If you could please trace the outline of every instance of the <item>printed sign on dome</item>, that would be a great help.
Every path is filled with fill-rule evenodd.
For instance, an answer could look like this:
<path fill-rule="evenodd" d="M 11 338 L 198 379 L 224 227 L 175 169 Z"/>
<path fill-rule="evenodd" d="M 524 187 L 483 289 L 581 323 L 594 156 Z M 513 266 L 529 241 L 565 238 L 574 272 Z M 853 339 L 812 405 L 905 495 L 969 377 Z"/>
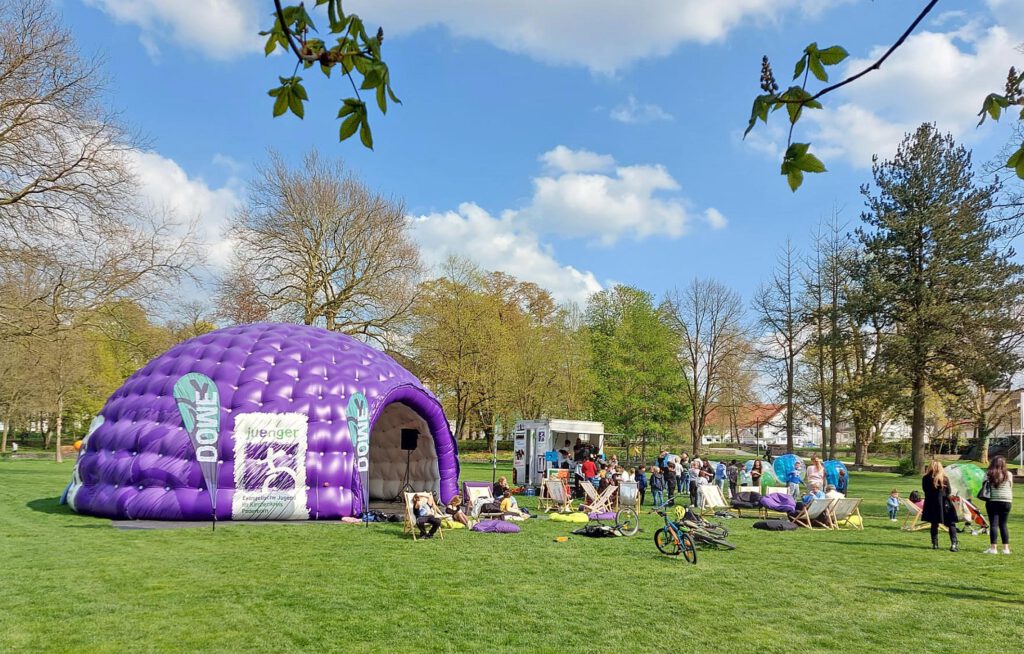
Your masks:
<path fill-rule="evenodd" d="M 235 491 L 232 503 L 232 518 L 236 520 L 304 520 L 309 518 L 306 488 L 306 462 L 308 419 L 303 413 L 246 413 L 236 416 L 234 436 L 235 450 L 235 464 L 234 471 Z"/>

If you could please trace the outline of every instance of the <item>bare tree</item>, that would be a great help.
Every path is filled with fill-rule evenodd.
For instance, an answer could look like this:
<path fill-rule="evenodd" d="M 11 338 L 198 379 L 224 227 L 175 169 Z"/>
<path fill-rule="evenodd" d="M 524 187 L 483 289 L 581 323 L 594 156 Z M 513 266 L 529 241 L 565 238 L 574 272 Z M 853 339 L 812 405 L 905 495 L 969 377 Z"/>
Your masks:
<path fill-rule="evenodd" d="M 819 225 L 814 236 L 814 245 L 803 274 L 805 301 L 812 338 L 806 358 L 814 380 L 803 387 L 808 399 L 818 405 L 822 438 L 821 451 L 823 459 L 835 458 L 843 388 L 845 383 L 843 375 L 844 345 L 851 330 L 844 320 L 848 277 L 854 256 L 851 243 L 838 221 L 838 212 L 834 212 L 830 220 Z"/>
<path fill-rule="evenodd" d="M 125 166 L 125 156 L 133 146 L 122 127 L 99 103 L 104 84 L 98 61 L 85 59 L 79 54 L 68 30 L 62 27 L 47 3 L 0 0 L 0 225 L 7 230 L 68 230 L 79 224 L 83 216 L 119 207 L 133 192 L 130 175 Z"/>
<path fill-rule="evenodd" d="M 695 279 L 682 289 L 673 289 L 666 297 L 666 312 L 681 338 L 680 362 L 684 370 L 684 395 L 690 406 L 689 425 L 693 451 L 699 452 L 707 418 L 718 400 L 726 381 L 727 368 L 726 362 L 740 355 L 746 346 L 743 303 L 739 295 L 718 281 L 707 279 Z"/>
<path fill-rule="evenodd" d="M 326 161 L 312 150 L 298 168 L 290 168 L 281 156 L 271 152 L 269 164 L 258 169 L 256 179 L 251 182 L 247 204 L 240 210 L 230 235 L 236 243 L 235 266 L 251 284 L 251 288 L 239 288 L 238 293 L 251 293 L 257 305 L 267 306 L 273 316 L 388 343 L 409 318 L 422 268 L 417 247 L 411 239 L 403 204 L 376 194 L 349 173 L 340 160 Z"/>
<path fill-rule="evenodd" d="M 785 426 L 787 434 L 787 451 L 792 452 L 794 448 L 795 414 L 795 382 L 799 355 L 807 343 L 804 333 L 804 324 L 799 275 L 797 269 L 797 255 L 791 242 L 788 238 L 779 256 L 771 278 L 760 287 L 754 299 L 753 306 L 762 329 L 761 346 L 761 357 L 770 373 L 774 375 L 785 406 Z"/>

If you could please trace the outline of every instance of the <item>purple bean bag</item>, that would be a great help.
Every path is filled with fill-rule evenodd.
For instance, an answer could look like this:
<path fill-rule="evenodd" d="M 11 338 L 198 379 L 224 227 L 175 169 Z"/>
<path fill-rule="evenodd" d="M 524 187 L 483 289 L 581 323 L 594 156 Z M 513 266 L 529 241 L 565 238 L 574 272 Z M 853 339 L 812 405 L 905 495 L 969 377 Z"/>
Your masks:
<path fill-rule="evenodd" d="M 796 508 L 796 504 L 794 498 L 788 494 L 780 493 L 772 493 L 762 497 L 760 502 L 763 507 L 770 510 L 791 514 L 795 512 Z"/>
<path fill-rule="evenodd" d="M 599 513 L 590 513 L 588 517 L 592 520 L 614 520 L 616 517 L 616 513 L 612 512 L 603 512 Z"/>
<path fill-rule="evenodd" d="M 520 533 L 520 527 L 512 523 L 501 520 L 486 520 L 476 523 L 472 528 L 473 531 L 488 533 Z"/>

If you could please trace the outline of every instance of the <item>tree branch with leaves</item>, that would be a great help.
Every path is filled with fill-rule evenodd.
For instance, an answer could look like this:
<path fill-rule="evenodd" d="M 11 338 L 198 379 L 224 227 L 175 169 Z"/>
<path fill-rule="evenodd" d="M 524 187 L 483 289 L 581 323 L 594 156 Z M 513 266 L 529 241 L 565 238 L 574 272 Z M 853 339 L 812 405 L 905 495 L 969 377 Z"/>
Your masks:
<path fill-rule="evenodd" d="M 304 4 L 282 6 L 281 0 L 274 0 L 274 22 L 271 29 L 259 33 L 267 38 L 264 52 L 268 56 L 279 48 L 292 53 L 296 60 L 291 76 L 279 77 L 280 85 L 267 91 L 274 98 L 273 115 L 277 117 L 289 111 L 300 118 L 304 118 L 304 102 L 310 100 L 298 68 L 308 69 L 318 64 L 322 74 L 330 79 L 333 70 L 339 70 L 351 87 L 353 96 L 343 98 L 337 117 L 343 120 L 339 130 L 339 140 L 344 141 L 358 132 L 362 145 L 373 150 L 373 140 L 367 107 L 360 91 L 372 91 L 382 115 L 387 113 L 388 101 L 402 103 L 392 90 L 389 70 L 381 55 L 383 27 L 371 36 L 358 15 L 344 12 L 341 0 L 316 0 L 315 7 L 326 6 L 328 33 L 337 42 L 329 47 L 326 41 L 313 35 L 318 31 Z"/>

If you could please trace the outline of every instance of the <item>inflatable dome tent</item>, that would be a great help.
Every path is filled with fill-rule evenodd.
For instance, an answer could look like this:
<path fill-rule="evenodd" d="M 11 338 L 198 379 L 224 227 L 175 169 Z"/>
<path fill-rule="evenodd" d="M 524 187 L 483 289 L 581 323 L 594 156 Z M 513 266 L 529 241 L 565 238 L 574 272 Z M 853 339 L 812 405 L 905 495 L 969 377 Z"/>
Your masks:
<path fill-rule="evenodd" d="M 181 343 L 137 371 L 108 400 L 84 440 L 65 499 L 79 513 L 122 519 L 207 520 L 215 513 L 217 520 L 328 519 L 361 515 L 369 500 L 395 498 L 404 486 L 408 456 L 408 481 L 414 489 L 436 491 L 445 502 L 456 493 L 459 470 L 456 446 L 439 402 L 416 378 L 388 356 L 352 338 L 314 327 L 288 324 L 255 324 L 217 330 Z M 403 433 L 417 445 L 411 453 L 401 449 Z"/>

